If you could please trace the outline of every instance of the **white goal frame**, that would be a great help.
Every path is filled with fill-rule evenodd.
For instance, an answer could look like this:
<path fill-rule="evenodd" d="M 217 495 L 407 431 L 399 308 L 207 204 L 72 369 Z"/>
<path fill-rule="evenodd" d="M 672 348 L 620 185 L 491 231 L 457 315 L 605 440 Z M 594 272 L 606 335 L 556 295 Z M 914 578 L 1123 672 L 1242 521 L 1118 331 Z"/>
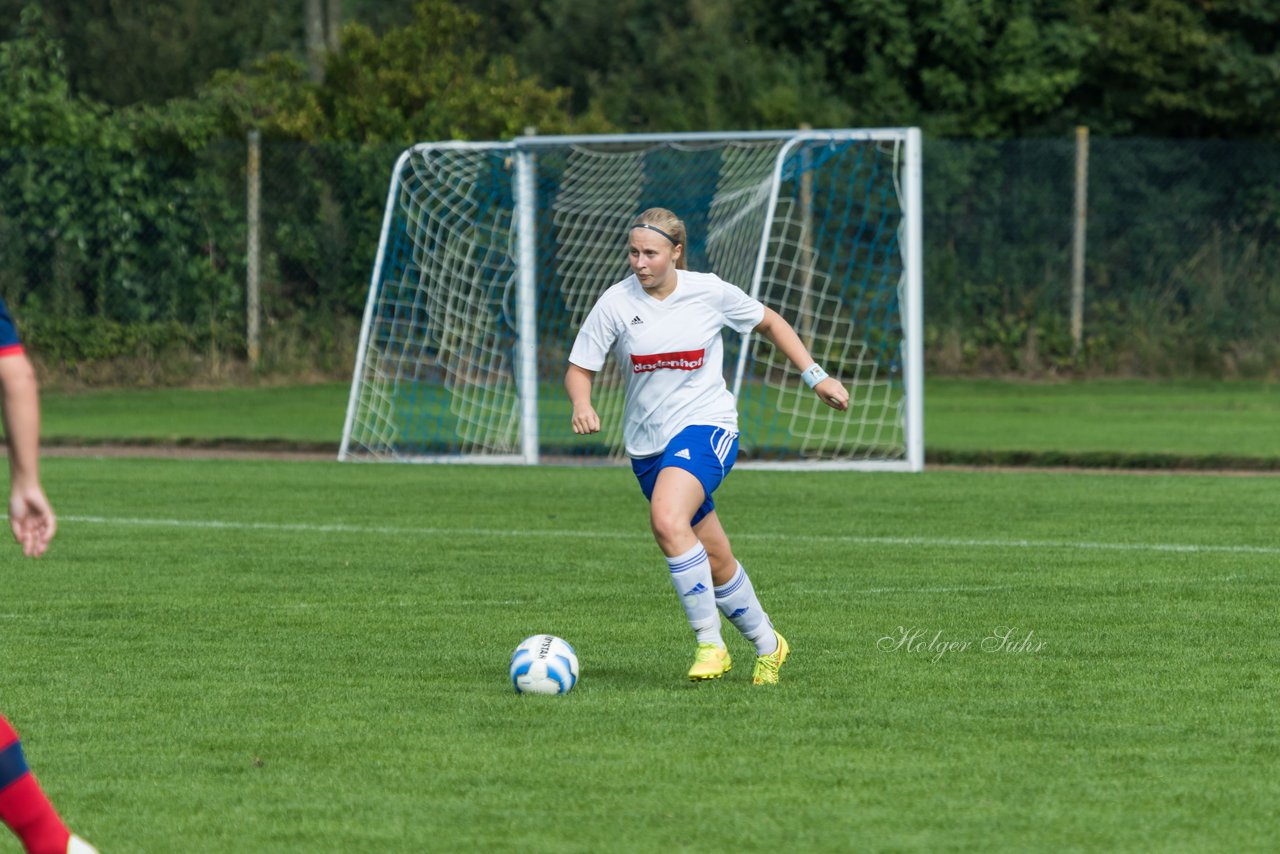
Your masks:
<path fill-rule="evenodd" d="M 563 373 L 539 376 L 539 323 L 540 253 L 539 160 L 553 151 L 629 149 L 650 144 L 684 147 L 777 143 L 766 203 L 758 212 L 761 223 L 749 282 L 720 274 L 770 305 L 767 267 L 774 262 L 769 253 L 787 224 L 776 221 L 785 167 L 793 171 L 796 153 L 822 146 L 870 145 L 886 166 L 898 208 L 896 222 L 882 223 L 881 231 L 894 230 L 883 245 L 893 247 L 896 281 L 891 293 L 895 362 L 891 381 L 880 378 L 887 370 L 876 371 L 877 395 L 893 397 L 885 405 L 894 438 L 888 451 L 878 448 L 865 457 L 843 455 L 837 437 L 811 454 L 803 446 L 795 459 L 754 459 L 751 453 L 752 423 L 741 421 L 744 453 L 738 467 L 900 471 L 921 471 L 924 467 L 923 271 L 921 134 L 918 128 L 891 128 L 713 133 L 522 136 L 508 142 L 427 142 L 403 151 L 393 169 L 362 324 L 338 460 L 367 461 L 533 464 L 576 461 L 580 457 L 544 447 L 538 421 L 549 383 L 558 383 Z M 506 343 L 496 366 L 453 368 L 446 386 L 484 390 L 459 408 L 497 414 L 500 438 L 455 442 L 458 437 L 436 436 L 422 449 L 400 442 L 407 432 L 419 429 L 402 412 L 400 383 L 418 382 L 452 344 L 419 325 L 421 318 L 456 310 L 490 311 L 484 300 L 493 302 L 489 324 Z M 453 156 L 500 158 L 509 175 L 509 188 L 511 207 L 501 215 L 509 230 L 491 230 L 479 250 L 451 247 L 445 239 L 421 243 L 411 234 L 409 250 L 396 249 L 415 223 L 409 209 L 431 212 L 436 193 L 418 169 L 405 183 L 416 162 Z M 775 378 L 784 375 L 777 365 L 762 365 L 759 346 L 749 333 L 726 352 L 727 383 L 737 397 L 750 370 Z M 447 281 L 433 266 L 436 256 L 458 253 L 457 266 L 473 269 L 482 253 L 499 283 L 477 297 L 471 283 Z M 586 460 L 620 459 L 621 423 L 605 418 L 604 432 L 617 434 L 605 452 L 592 451 Z M 414 295 L 410 305 L 384 302 L 392 287 Z M 595 296 L 621 277 L 600 270 Z M 625 225 L 617 236 L 617 258 L 625 271 Z M 811 396 L 793 369 L 789 378 L 770 382 L 794 383 Z M 462 204 L 452 215 L 466 228 L 466 208 Z M 664 204 L 656 202 L 685 216 L 678 201 Z M 396 324 L 400 337 L 388 338 L 387 325 Z M 837 315 L 818 322 L 855 322 Z M 845 310 L 838 300 L 826 300 L 838 313 Z M 471 334 L 485 338 L 491 332 L 481 329 Z M 463 424 L 461 415 L 444 432 Z M 441 196 L 455 189 L 451 184 L 438 191 Z M 635 216 L 638 210 L 622 210 L 623 217 Z M 763 182 L 755 188 L 763 199 Z"/>

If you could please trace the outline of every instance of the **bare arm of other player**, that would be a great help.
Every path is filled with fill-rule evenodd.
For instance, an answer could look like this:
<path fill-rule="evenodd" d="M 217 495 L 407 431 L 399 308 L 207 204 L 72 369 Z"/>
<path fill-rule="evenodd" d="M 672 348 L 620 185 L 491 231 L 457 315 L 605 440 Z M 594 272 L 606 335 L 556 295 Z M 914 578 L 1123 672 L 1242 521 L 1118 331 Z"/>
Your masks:
<path fill-rule="evenodd" d="M 591 394 L 594 372 L 570 363 L 565 378 L 565 387 L 572 405 L 572 428 L 575 434 L 592 434 L 600 431 L 601 426 L 600 418 L 591 403 Z"/>
<path fill-rule="evenodd" d="M 25 353 L 16 353 L 0 357 L 0 385 L 2 389 L 3 417 L 9 457 L 11 486 L 9 505 L 9 516 L 12 533 L 27 557 L 38 557 L 45 553 L 56 531 L 56 518 L 40 483 L 38 467 L 39 451 L 40 415 L 37 382 L 33 368 Z"/>
<path fill-rule="evenodd" d="M 753 330 L 763 335 L 798 368 L 803 371 L 816 363 L 791 325 L 774 310 L 766 307 L 763 319 Z M 842 411 L 847 410 L 849 401 L 849 392 L 835 377 L 827 377 L 815 385 L 814 391 L 823 402 L 834 409 Z"/>

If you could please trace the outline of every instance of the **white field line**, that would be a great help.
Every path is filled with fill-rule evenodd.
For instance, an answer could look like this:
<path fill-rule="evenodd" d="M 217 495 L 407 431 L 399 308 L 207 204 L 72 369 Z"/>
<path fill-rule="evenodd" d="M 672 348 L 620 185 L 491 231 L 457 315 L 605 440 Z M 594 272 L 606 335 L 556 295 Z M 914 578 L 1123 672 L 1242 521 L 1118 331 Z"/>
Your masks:
<path fill-rule="evenodd" d="M 400 527 L 371 525 L 253 522 L 86 516 L 59 516 L 61 522 L 140 527 L 241 531 L 266 531 L 400 536 L 508 538 L 557 538 L 627 540 L 648 540 L 650 535 L 634 532 L 603 532 L 574 529 L 522 529 L 512 530 L 481 528 Z M 901 537 L 808 534 L 792 532 L 773 533 L 736 532 L 732 539 L 816 543 L 921 547 L 968 548 L 1052 549 L 1201 554 L 1237 554 L 1280 555 L 1280 546 L 1191 544 L 1177 543 L 1111 543 L 1070 540 L 980 539 L 917 536 Z"/>
<path fill-rule="evenodd" d="M 851 592 L 866 594 L 905 593 L 924 593 L 929 594 L 962 592 L 966 593 L 1021 589 L 1044 586 L 1028 583 L 1018 584 L 984 585 L 937 587 L 889 587 L 867 588 Z M 1207 584 L 1218 584 L 1240 580 L 1241 576 L 1234 574 L 1222 576 L 1189 579 L 1178 577 L 1170 577 L 1139 579 L 1129 579 L 1117 583 L 1126 586 L 1140 586 L 1144 587 L 1191 583 L 1200 585 Z M 1074 584 L 1070 584 L 1066 586 L 1081 586 Z"/>

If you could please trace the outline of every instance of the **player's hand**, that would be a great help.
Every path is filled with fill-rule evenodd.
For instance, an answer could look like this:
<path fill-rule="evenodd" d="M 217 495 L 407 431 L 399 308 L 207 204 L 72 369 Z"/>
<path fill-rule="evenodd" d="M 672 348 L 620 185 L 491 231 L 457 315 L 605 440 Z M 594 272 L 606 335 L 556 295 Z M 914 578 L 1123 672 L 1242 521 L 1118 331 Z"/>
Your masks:
<path fill-rule="evenodd" d="M 601 421 L 593 407 L 587 406 L 580 408 L 575 408 L 572 418 L 572 427 L 575 434 L 590 434 L 599 432 L 601 428 Z"/>
<path fill-rule="evenodd" d="M 28 557 L 39 557 L 45 553 L 56 531 L 56 517 L 42 489 L 35 487 L 24 489 L 16 489 L 10 493 L 9 516 L 11 529 L 15 539 L 23 548 L 24 555 Z"/>
<path fill-rule="evenodd" d="M 829 376 L 814 387 L 814 391 L 823 402 L 835 410 L 846 411 L 849 403 L 849 391 L 834 377 Z"/>

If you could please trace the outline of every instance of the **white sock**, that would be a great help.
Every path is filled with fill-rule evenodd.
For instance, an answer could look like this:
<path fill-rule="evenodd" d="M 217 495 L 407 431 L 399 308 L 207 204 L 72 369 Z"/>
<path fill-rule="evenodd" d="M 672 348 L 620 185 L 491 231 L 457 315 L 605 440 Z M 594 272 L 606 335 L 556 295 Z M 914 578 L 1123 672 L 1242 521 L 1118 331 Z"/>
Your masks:
<path fill-rule="evenodd" d="M 684 608 L 689 622 L 696 635 L 698 643 L 712 643 L 723 646 L 724 642 L 720 632 L 720 618 L 717 608 L 709 560 L 703 545 L 699 543 L 693 548 L 680 556 L 666 558 L 670 569 L 672 582 Z"/>
<path fill-rule="evenodd" d="M 777 637 L 767 614 L 763 609 L 756 595 L 751 581 L 742 565 L 738 563 L 736 572 L 732 579 L 725 584 L 714 588 L 716 604 L 729 621 L 755 646 L 757 655 L 772 654 L 778 647 Z"/>

